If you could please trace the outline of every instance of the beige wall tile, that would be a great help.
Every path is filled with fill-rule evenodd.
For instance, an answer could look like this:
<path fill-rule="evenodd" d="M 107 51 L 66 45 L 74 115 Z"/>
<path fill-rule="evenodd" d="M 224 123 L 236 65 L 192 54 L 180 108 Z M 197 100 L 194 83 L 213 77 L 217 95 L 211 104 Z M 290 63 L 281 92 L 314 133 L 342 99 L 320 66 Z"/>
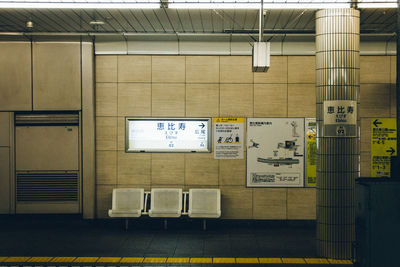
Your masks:
<path fill-rule="evenodd" d="M 396 117 L 397 112 L 396 101 L 396 84 L 391 84 L 391 94 L 390 101 L 391 99 L 390 110 L 391 108 L 390 115 L 392 117 Z M 400 103 L 399 104 L 400 106 Z"/>
<path fill-rule="evenodd" d="M 192 154 L 185 154 L 185 185 L 218 185 L 218 160 L 213 159 L 213 153 L 194 153 Z"/>
<path fill-rule="evenodd" d="M 386 117 L 390 116 L 390 84 L 360 84 L 360 104 L 359 108 L 360 112 L 360 117 Z"/>
<path fill-rule="evenodd" d="M 116 170 L 117 162 L 117 151 L 96 151 L 96 184 L 111 184 L 115 185 L 117 180 L 117 168 Z"/>
<path fill-rule="evenodd" d="M 121 56 L 118 56 L 118 82 L 151 82 L 151 56 L 140 56 L 125 55 Z"/>
<path fill-rule="evenodd" d="M 361 142 L 361 146 L 360 148 L 362 152 L 370 152 L 371 148 L 371 126 L 370 128 L 371 122 L 371 118 L 361 118 L 361 126 L 360 124 L 361 132 L 360 140 Z"/>
<path fill-rule="evenodd" d="M 171 83 L 159 84 L 152 83 L 152 116 L 185 116 L 185 84 L 173 84 Z"/>
<path fill-rule="evenodd" d="M 253 83 L 252 60 L 251 56 L 220 56 L 220 83 Z"/>
<path fill-rule="evenodd" d="M 315 56 L 289 56 L 288 59 L 288 83 L 315 83 Z"/>
<path fill-rule="evenodd" d="M 288 188 L 287 205 L 287 216 L 289 220 L 293 219 L 306 220 L 312 220 L 316 219 L 316 188 Z"/>
<path fill-rule="evenodd" d="M 186 56 L 186 83 L 219 83 L 219 56 Z"/>
<path fill-rule="evenodd" d="M 288 66 L 287 62 L 288 58 L 287 56 L 271 56 L 270 59 L 270 67 L 267 72 L 260 72 L 254 73 L 254 83 L 287 83 L 288 70 Z"/>
<path fill-rule="evenodd" d="M 117 148 L 117 117 L 96 117 L 96 150 L 116 150 Z"/>
<path fill-rule="evenodd" d="M 288 84 L 288 117 L 316 117 L 316 107 L 315 84 Z"/>
<path fill-rule="evenodd" d="M 117 82 L 117 56 L 96 56 L 96 82 Z"/>
<path fill-rule="evenodd" d="M 370 152 L 361 152 L 360 157 L 360 176 L 363 177 L 371 177 L 371 156 Z"/>
<path fill-rule="evenodd" d="M 283 220 L 287 219 L 286 203 L 287 203 L 287 188 L 253 188 L 253 219 L 266 219 Z"/>
<path fill-rule="evenodd" d="M 395 85 L 396 83 L 396 56 L 390 56 L 390 83 Z"/>
<path fill-rule="evenodd" d="M 170 82 L 174 83 L 185 82 L 185 56 L 152 56 L 152 82 Z"/>
<path fill-rule="evenodd" d="M 253 117 L 253 84 L 220 84 L 220 116 L 233 116 Z"/>
<path fill-rule="evenodd" d="M 390 58 L 386 56 L 360 56 L 360 83 L 390 83 Z"/>
<path fill-rule="evenodd" d="M 227 219 L 252 219 L 252 198 L 253 200 L 252 193 L 253 193 L 252 189 L 245 188 L 240 186 L 225 186 L 220 188 L 221 190 L 221 208 L 222 218 Z"/>
<path fill-rule="evenodd" d="M 118 178 L 117 183 L 127 185 L 150 185 L 151 169 L 151 154 L 147 153 L 126 153 L 123 151 L 118 151 Z"/>
<path fill-rule="evenodd" d="M 242 159 L 234 159 L 236 160 L 230 159 L 224 159 L 219 160 L 219 183 L 221 186 L 228 185 L 239 185 L 244 186 L 246 183 L 246 152 L 244 152 L 244 158 Z"/>
<path fill-rule="evenodd" d="M 125 117 L 118 117 L 117 122 L 117 150 L 121 151 L 125 151 Z"/>
<path fill-rule="evenodd" d="M 97 214 L 97 218 L 109 218 L 108 215 L 108 210 L 112 208 L 112 190 L 117 187 L 114 185 L 98 185 L 96 189 L 96 198 Z"/>
<path fill-rule="evenodd" d="M 151 186 L 148 184 L 141 185 L 139 184 L 131 185 L 133 184 L 119 184 L 118 183 L 117 188 L 142 188 L 146 191 L 150 191 L 151 190 Z"/>
<path fill-rule="evenodd" d="M 254 84 L 254 117 L 287 117 L 287 84 Z"/>
<path fill-rule="evenodd" d="M 10 113 L 8 112 L 0 112 L 0 146 L 7 146 L 7 148 L 10 144 Z"/>
<path fill-rule="evenodd" d="M 118 116 L 151 116 L 151 83 L 118 83 Z"/>
<path fill-rule="evenodd" d="M 219 84 L 186 84 L 186 116 L 191 117 L 199 116 L 203 116 L 218 117 L 219 113 Z"/>
<path fill-rule="evenodd" d="M 162 153 L 158 154 L 153 152 L 152 157 L 152 173 L 151 182 L 153 186 L 153 184 L 162 185 L 184 185 L 184 168 L 185 163 L 184 154 L 178 153 Z"/>
<path fill-rule="evenodd" d="M 97 83 L 96 86 L 96 116 L 117 116 L 117 83 Z"/>

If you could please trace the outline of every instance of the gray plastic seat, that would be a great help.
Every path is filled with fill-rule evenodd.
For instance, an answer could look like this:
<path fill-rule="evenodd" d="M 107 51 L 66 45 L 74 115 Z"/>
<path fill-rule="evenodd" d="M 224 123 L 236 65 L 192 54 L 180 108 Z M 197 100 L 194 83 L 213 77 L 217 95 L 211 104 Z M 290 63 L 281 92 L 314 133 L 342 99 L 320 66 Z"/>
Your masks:
<path fill-rule="evenodd" d="M 112 198 L 112 209 L 108 213 L 110 217 L 120 217 L 124 218 L 131 217 L 139 217 L 141 216 L 144 204 L 144 189 L 134 188 L 120 188 L 116 189 L 113 189 Z"/>
<path fill-rule="evenodd" d="M 164 218 L 175 217 L 180 217 L 182 212 L 182 189 L 172 188 L 155 188 L 151 190 L 151 206 L 149 212 L 149 217 L 160 217 Z"/>
<path fill-rule="evenodd" d="M 194 218 L 219 218 L 221 215 L 221 197 L 219 189 L 189 189 L 189 203 L 188 216 Z"/>

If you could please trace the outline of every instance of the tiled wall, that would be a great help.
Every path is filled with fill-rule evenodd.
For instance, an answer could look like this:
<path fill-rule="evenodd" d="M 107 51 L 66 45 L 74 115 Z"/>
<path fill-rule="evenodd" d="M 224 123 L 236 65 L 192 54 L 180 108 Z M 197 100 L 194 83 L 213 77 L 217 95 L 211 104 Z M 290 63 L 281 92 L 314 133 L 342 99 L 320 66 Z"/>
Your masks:
<path fill-rule="evenodd" d="M 246 188 L 245 184 L 246 160 L 214 160 L 212 154 L 167 154 L 157 153 L 137 154 L 124 152 L 124 116 L 145 116 L 210 117 L 229 116 L 252 117 L 315 117 L 315 58 L 311 56 L 271 56 L 271 67 L 267 73 L 251 73 L 251 56 L 144 56 L 122 55 L 120 56 L 96 56 L 96 134 L 97 216 L 103 218 L 111 205 L 111 192 L 114 187 L 142 187 L 148 190 L 152 187 L 180 187 L 186 190 L 195 187 L 220 187 L 222 195 L 222 217 L 240 219 L 315 219 L 315 188 Z M 361 171 L 363 176 L 369 176 L 369 117 L 389 117 L 395 115 L 395 104 L 393 95 L 395 86 L 395 57 L 372 56 L 361 58 L 361 114 L 362 118 Z"/>

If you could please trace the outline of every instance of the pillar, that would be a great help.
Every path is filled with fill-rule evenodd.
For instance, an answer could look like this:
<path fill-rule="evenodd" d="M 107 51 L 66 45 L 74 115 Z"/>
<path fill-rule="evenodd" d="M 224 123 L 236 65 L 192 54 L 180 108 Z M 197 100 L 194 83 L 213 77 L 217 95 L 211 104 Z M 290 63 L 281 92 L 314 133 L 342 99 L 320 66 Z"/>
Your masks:
<path fill-rule="evenodd" d="M 354 213 L 354 188 L 355 180 L 359 175 L 359 115 L 358 111 L 359 101 L 359 11 L 350 9 L 333 9 L 321 10 L 316 13 L 316 89 L 317 123 L 317 248 L 319 256 L 336 259 L 350 259 L 352 255 L 352 246 L 355 238 Z"/>

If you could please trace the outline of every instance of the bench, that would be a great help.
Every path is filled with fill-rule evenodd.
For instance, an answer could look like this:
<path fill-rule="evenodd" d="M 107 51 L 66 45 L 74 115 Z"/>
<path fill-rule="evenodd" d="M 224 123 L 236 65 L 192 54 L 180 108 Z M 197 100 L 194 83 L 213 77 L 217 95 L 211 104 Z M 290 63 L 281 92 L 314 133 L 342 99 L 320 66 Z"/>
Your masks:
<path fill-rule="evenodd" d="M 141 217 L 143 214 L 153 218 L 165 218 L 164 223 L 164 228 L 167 228 L 167 218 L 178 218 L 185 214 L 191 218 L 203 218 L 203 229 L 206 230 L 206 219 L 211 218 L 219 218 L 221 215 L 221 198 L 220 189 L 191 189 L 187 192 L 183 192 L 180 188 L 153 188 L 149 193 L 140 188 L 119 188 L 113 190 L 112 203 L 112 208 L 108 213 L 110 217 L 125 218 L 125 228 L 128 229 L 128 219 Z"/>

